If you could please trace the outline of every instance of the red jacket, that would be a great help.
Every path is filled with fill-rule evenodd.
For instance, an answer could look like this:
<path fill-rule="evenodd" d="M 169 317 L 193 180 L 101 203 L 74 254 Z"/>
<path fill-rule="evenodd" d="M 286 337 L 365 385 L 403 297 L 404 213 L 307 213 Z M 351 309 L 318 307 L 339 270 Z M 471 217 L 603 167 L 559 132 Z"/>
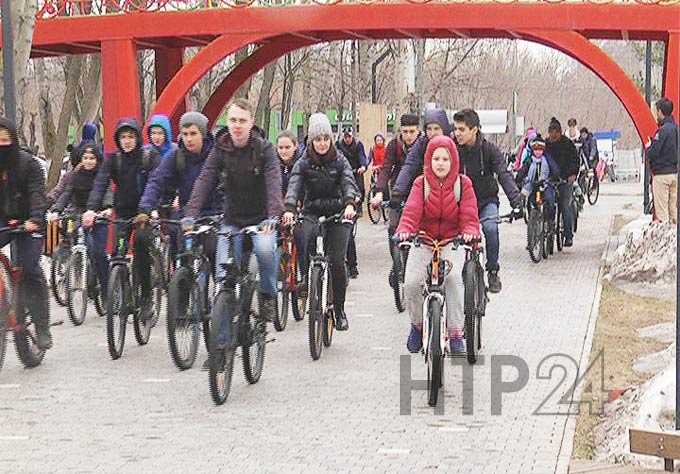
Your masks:
<path fill-rule="evenodd" d="M 461 176 L 461 192 L 460 203 L 456 202 L 454 187 L 455 183 L 459 178 L 459 159 L 456 146 L 450 138 L 443 136 L 438 136 L 429 141 L 424 160 L 424 174 L 418 177 L 414 182 L 396 232 L 414 234 L 420 231 L 425 231 L 433 238 L 439 240 L 457 237 L 462 234 L 480 235 L 480 223 L 478 215 L 477 201 L 471 180 L 466 176 Z M 434 150 L 441 147 L 447 148 L 452 159 L 451 172 L 442 180 L 436 177 L 431 168 L 432 157 Z M 426 179 L 430 190 L 426 203 L 424 189 Z"/>

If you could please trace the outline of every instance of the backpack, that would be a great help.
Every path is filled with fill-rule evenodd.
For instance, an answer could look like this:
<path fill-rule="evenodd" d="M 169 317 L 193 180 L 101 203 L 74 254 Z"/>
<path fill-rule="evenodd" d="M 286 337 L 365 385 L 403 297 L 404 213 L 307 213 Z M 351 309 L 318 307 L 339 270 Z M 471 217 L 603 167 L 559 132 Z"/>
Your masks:
<path fill-rule="evenodd" d="M 462 176 L 459 174 L 458 178 L 454 184 L 454 188 L 453 189 L 456 202 L 459 206 L 461 200 L 462 192 Z M 431 190 L 428 181 L 424 176 L 424 184 L 423 189 L 424 201 L 426 201 L 429 196 Z"/>
<path fill-rule="evenodd" d="M 142 167 L 144 171 L 150 171 L 151 165 L 151 154 L 149 148 L 142 148 Z M 122 154 L 119 150 L 114 156 L 113 171 L 117 175 L 122 166 Z"/>

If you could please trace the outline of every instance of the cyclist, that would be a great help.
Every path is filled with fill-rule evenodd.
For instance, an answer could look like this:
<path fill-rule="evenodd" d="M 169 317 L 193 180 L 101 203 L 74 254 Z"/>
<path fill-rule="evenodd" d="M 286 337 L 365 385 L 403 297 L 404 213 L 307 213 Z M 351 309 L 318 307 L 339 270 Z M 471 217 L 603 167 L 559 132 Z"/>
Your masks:
<path fill-rule="evenodd" d="M 548 137 L 545 153 L 551 157 L 559 168 L 560 172 L 560 178 L 567 182 L 558 184 L 558 190 L 559 200 L 558 205 L 563 216 L 564 222 L 564 237 L 565 235 L 564 247 L 571 247 L 573 244 L 573 221 L 574 217 L 572 211 L 571 202 L 573 198 L 573 185 L 576 180 L 579 169 L 579 160 L 576 148 L 572 141 L 563 134 L 560 122 L 554 117 L 552 117 L 548 129 Z"/>
<path fill-rule="evenodd" d="M 426 150 L 423 175 L 417 178 L 414 182 L 396 232 L 400 240 L 406 240 L 421 230 L 438 241 L 461 236 L 466 243 L 480 236 L 480 223 L 477 210 L 477 202 L 472 182 L 468 177 L 459 174 L 459 159 L 456 145 L 449 137 L 439 136 L 429 140 Z M 407 349 L 413 353 L 420 351 L 422 344 L 423 293 L 422 286 L 427 274 L 432 252 L 421 247 L 411 249 L 407 266 L 405 285 L 406 299 L 411 320 L 411 328 L 407 341 Z M 451 352 L 460 353 L 465 351 L 462 331 L 464 318 L 463 306 L 464 298 L 462 272 L 465 256 L 463 249 L 453 250 L 448 247 L 443 250 L 442 257 L 451 261 L 452 269 L 444 281 L 448 327 Z M 456 195 L 456 185 L 460 190 L 460 199 Z"/>
<path fill-rule="evenodd" d="M 277 154 L 279 158 L 282 182 L 282 192 L 284 197 L 285 197 L 293 167 L 304 151 L 299 152 L 297 137 L 291 132 L 287 130 L 283 130 L 277 137 Z"/>
<path fill-rule="evenodd" d="M 151 117 L 147 130 L 149 146 L 154 148 L 158 151 L 161 160 L 161 164 L 175 153 L 179 145 L 173 142 L 172 128 L 168 117 L 163 114 L 156 114 Z M 163 200 L 163 205 L 178 204 L 175 201 L 175 191 L 174 187 L 170 187 L 164 195 Z M 164 217 L 169 217 L 169 213 L 163 216 Z"/>
<path fill-rule="evenodd" d="M 254 108 L 247 100 L 239 98 L 234 100 L 227 108 L 227 127 L 217 134 L 215 144 L 194 184 L 193 190 L 185 209 L 184 228 L 191 229 L 194 220 L 201 215 L 201 209 L 211 200 L 218 187 L 222 190 L 224 215 L 221 232 L 237 232 L 245 227 L 259 225 L 259 232 L 253 238 L 253 248 L 257 259 L 260 285 L 258 301 L 260 317 L 268 322 L 273 320 L 276 310 L 278 259 L 275 221 L 283 212 L 280 166 L 274 147 L 254 129 Z M 225 278 L 225 271 L 222 265 L 229 256 L 229 242 L 226 236 L 218 236 L 216 257 L 218 279 Z M 230 341 L 230 328 L 228 324 L 221 324 L 217 342 L 218 348 L 225 348 Z M 234 240 L 234 257 L 241 261 L 243 253 L 243 236 Z M 222 314 L 223 321 L 230 321 L 233 314 Z M 227 311 L 235 310 L 230 306 Z"/>
<path fill-rule="evenodd" d="M 365 189 L 364 174 L 367 168 L 368 164 L 364 146 L 362 142 L 354 137 L 353 131 L 351 127 L 346 127 L 343 131 L 342 138 L 336 142 L 336 148 L 348 161 L 351 165 L 359 192 L 357 207 L 357 213 L 360 218 L 363 210 L 363 201 L 365 197 Z M 349 277 L 353 279 L 357 278 L 359 274 L 358 267 L 356 245 L 354 235 L 350 234 L 347 255 L 347 262 L 349 269 Z"/>
<path fill-rule="evenodd" d="M 181 139 L 179 144 L 160 164 L 154 171 L 149 180 L 140 201 L 137 221 L 142 222 L 147 220 L 150 213 L 155 210 L 169 197 L 171 202 L 176 200 L 177 208 L 171 213 L 171 217 L 175 219 L 182 217 L 184 209 L 190 197 L 195 182 L 214 144 L 214 138 L 208 130 L 208 117 L 198 112 L 187 112 L 181 116 L 179 124 Z M 173 259 L 178 245 L 179 229 L 174 226 L 167 229 L 171 236 L 170 254 Z M 217 203 L 214 199 L 207 203 L 203 211 L 204 215 L 216 214 Z"/>
<path fill-rule="evenodd" d="M 544 200 L 546 205 L 548 221 L 553 223 L 555 215 L 555 191 L 553 187 L 549 182 L 554 167 L 551 167 L 549 159 L 545 154 L 546 143 L 539 133 L 529 144 L 529 149 L 531 150 L 530 163 L 526 172 L 523 185 L 521 192 L 525 198 L 534 199 L 531 196 L 534 184 L 539 181 L 544 181 L 546 184 L 544 195 Z"/>
<path fill-rule="evenodd" d="M 316 223 L 319 216 L 330 216 L 340 212 L 344 212 L 344 219 L 351 220 L 356 216 L 355 205 L 359 193 L 350 163 L 333 145 L 331 126 L 326 114 L 316 113 L 310 117 L 308 131 L 309 144 L 304 155 L 294 166 L 285 201 L 286 211 L 283 216 L 284 225 L 292 223 L 296 212 L 298 202 L 302 201 L 303 228 L 305 245 L 309 250 L 303 253 L 302 268 L 306 279 L 310 253 L 315 252 L 315 239 Z M 336 318 L 336 327 L 339 331 L 348 330 L 348 320 L 344 309 L 347 281 L 345 259 L 352 226 L 346 223 L 330 224 L 327 230 L 325 251 L 329 258 Z"/>
<path fill-rule="evenodd" d="M 475 191 L 479 212 L 479 216 L 486 241 L 486 268 L 488 275 L 489 292 L 496 293 L 501 292 L 502 286 L 499 274 L 499 255 L 500 241 L 498 229 L 499 205 L 498 191 L 500 183 L 513 209 L 520 209 L 522 205 L 522 199 L 518 188 L 511 174 L 507 169 L 503 156 L 499 149 L 485 138 L 481 131 L 481 125 L 478 114 L 472 109 L 462 109 L 454 114 L 454 122 L 455 134 L 461 165 L 461 173 L 469 177 L 472 181 Z"/>
<path fill-rule="evenodd" d="M 386 147 L 385 159 L 382 170 L 377 179 L 376 186 L 377 192 L 371 202 L 371 206 L 377 207 L 381 205 L 384 200 L 389 200 L 389 188 L 394 186 L 399 173 L 408 153 L 421 135 L 418 116 L 414 114 L 403 114 L 400 119 L 400 130 L 399 135 L 391 140 Z M 393 258 L 397 258 L 396 246 L 391 239 L 398 224 L 401 213 L 401 208 L 390 208 L 390 212 L 388 226 L 388 247 Z M 391 285 L 394 285 L 393 275 L 391 269 L 389 280 Z"/>
<path fill-rule="evenodd" d="M 94 141 L 81 143 L 79 147 L 73 150 L 72 158 L 74 167 L 68 183 L 51 210 L 56 213 L 61 213 L 67 208 L 71 209 L 75 212 L 82 213 L 86 211 L 88 198 L 93 186 L 97 172 L 103 160 L 100 150 Z"/>
<path fill-rule="evenodd" d="M 581 142 L 582 138 L 581 133 L 577 126 L 577 120 L 574 118 L 570 118 L 567 123 L 568 129 L 566 135 L 570 140 L 576 144 Z"/>
<path fill-rule="evenodd" d="M 374 136 L 374 145 L 371 149 L 369 153 L 368 164 L 372 166 L 374 170 L 379 170 L 382 168 L 385 158 L 386 149 L 385 144 L 385 137 L 379 133 Z"/>
<path fill-rule="evenodd" d="M 97 212 L 103 211 L 104 216 L 111 216 L 110 204 L 104 199 L 111 183 L 115 184 L 115 191 L 113 195 L 113 208 L 118 219 L 130 219 L 135 216 L 150 174 L 158 166 L 160 159 L 157 151 L 151 147 L 143 148 L 140 128 L 135 118 L 122 118 L 118 122 L 114 132 L 114 138 L 117 150 L 110 154 L 98 171 L 87 202 L 87 211 L 83 215 L 83 226 L 93 227 Z M 142 296 L 141 309 L 142 319 L 147 320 L 151 315 L 151 281 L 150 274 L 151 262 L 148 250 L 153 241 L 148 233 L 139 228 L 134 243 L 135 258 L 134 263 L 134 270 L 140 278 Z M 99 279 L 102 295 L 107 295 L 108 279 L 108 262 L 106 258 L 106 246 L 108 234 L 108 224 L 97 224 L 92 231 L 93 238 L 92 242 L 95 265 Z M 115 229 L 131 233 L 132 225 L 125 229 Z"/>
<path fill-rule="evenodd" d="M 26 233 L 14 237 L 15 248 L 12 249 L 12 262 L 23 267 L 23 276 L 21 288 L 23 299 L 36 327 L 37 337 L 37 344 L 41 349 L 46 350 L 52 347 L 52 338 L 49 328 L 49 303 L 47 286 L 40 262 L 43 246 L 43 239 L 29 235 L 40 230 L 44 225 L 44 217 L 47 206 L 43 168 L 36 159 L 20 148 L 15 124 L 6 118 L 0 116 L 0 226 L 4 227 L 13 221 L 25 221 Z M 4 247 L 10 240 L 9 234 L 5 234 L 0 247 Z"/>

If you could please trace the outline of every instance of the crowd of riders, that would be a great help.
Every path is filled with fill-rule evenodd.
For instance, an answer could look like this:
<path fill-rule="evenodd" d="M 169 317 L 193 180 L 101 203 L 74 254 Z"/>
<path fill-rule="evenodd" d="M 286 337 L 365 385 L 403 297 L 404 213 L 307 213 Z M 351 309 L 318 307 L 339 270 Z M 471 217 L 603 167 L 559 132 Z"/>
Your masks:
<path fill-rule="evenodd" d="M 368 205 L 389 207 L 387 243 L 393 258 L 400 242 L 424 231 L 435 241 L 461 237 L 464 242 L 484 242 L 489 292 L 501 292 L 499 214 L 501 188 L 514 211 L 520 213 L 532 180 L 554 178 L 566 224 L 571 218 L 569 202 L 580 163 L 571 125 L 566 135 L 557 119 L 550 120 L 545 137 L 533 129 L 518 157 L 517 178 L 510 172 L 502 151 L 484 136 L 478 113 L 468 108 L 454 112 L 451 123 L 445 109 L 426 109 L 422 122 L 417 114 L 402 114 L 396 136 L 388 141 L 378 133 L 368 153 L 352 128 L 344 128 L 336 138 L 327 115 L 317 112 L 310 117 L 304 142 L 285 130 L 271 143 L 254 123 L 254 109 L 248 101 L 236 98 L 226 109 L 227 125 L 213 136 L 206 115 L 187 111 L 178 122 L 178 142 L 173 142 L 172 123 L 163 115 L 153 116 L 144 130 L 134 118 L 121 118 L 112 133 L 115 148 L 105 157 L 93 123 L 84 126 L 82 140 L 70 150 L 70 168 L 50 194 L 46 194 L 43 170 L 36 161 L 19 147 L 15 125 L 0 118 L 0 227 L 13 222 L 25 222 L 26 234 L 17 239 L 17 252 L 11 256 L 25 268 L 25 289 L 35 296 L 27 299 L 42 350 L 51 347 L 47 285 L 39 264 L 43 246 L 41 240 L 30 236 L 42 230 L 46 220 L 67 210 L 79 213 L 89 236 L 87 244 L 104 295 L 109 277 L 107 246 L 109 223 L 104 219 L 115 217 L 126 232 L 136 227 L 134 264 L 141 278 L 141 318 L 148 318 L 151 312 L 150 247 L 155 244 L 146 224 L 160 213 L 182 221 L 182 230 L 191 229 L 201 216 L 222 214 L 215 256 L 215 272 L 225 272 L 221 264 L 228 256 L 226 233 L 252 226 L 259 228 L 251 243 L 259 271 L 259 315 L 267 322 L 275 318 L 279 263 L 278 240 L 279 226 L 293 226 L 304 276 L 311 254 L 314 250 L 317 217 L 342 215 L 342 219 L 329 226 L 325 240 L 333 291 L 337 330 L 348 330 L 350 321 L 344 305 L 348 280 L 359 276 L 353 221 L 362 214 L 362 204 L 365 199 L 365 173 L 372 168 L 376 174 L 377 192 Z M 409 260 L 405 281 L 411 324 L 406 340 L 409 352 L 420 351 L 422 335 L 422 284 L 427 267 L 428 252 L 415 250 Z M 463 297 L 460 271 L 451 271 L 445 280 L 451 352 L 465 352 L 462 334 Z M 583 128 L 575 139 L 589 156 L 598 154 L 589 132 Z M 449 249 L 446 257 L 459 269 L 464 249 Z M 172 231 L 172 252 L 176 252 L 182 237 L 180 227 Z M 241 241 L 234 242 L 237 259 L 243 250 Z M 565 246 L 572 246 L 573 234 L 567 231 Z M 226 334 L 221 334 L 217 344 L 226 344 Z M 387 280 L 393 285 L 396 276 L 391 272 Z"/>

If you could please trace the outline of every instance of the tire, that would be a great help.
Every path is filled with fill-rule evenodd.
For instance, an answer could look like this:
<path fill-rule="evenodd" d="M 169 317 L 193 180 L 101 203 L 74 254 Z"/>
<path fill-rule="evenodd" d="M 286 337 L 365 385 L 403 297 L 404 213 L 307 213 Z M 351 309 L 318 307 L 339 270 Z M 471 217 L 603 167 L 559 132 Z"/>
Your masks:
<path fill-rule="evenodd" d="M 87 255 L 81 250 L 76 250 L 72 252 L 67 268 L 65 285 L 67 298 L 67 310 L 69 318 L 75 327 L 82 325 L 86 317 L 88 302 L 89 298 L 88 293 L 88 274 Z"/>
<path fill-rule="evenodd" d="M 211 331 L 209 337 L 210 337 L 209 364 L 209 384 L 211 396 L 215 405 L 221 405 L 225 403 L 229 395 L 233 376 L 233 370 L 235 351 L 235 344 L 226 349 L 217 349 L 217 341 L 218 331 Z M 222 291 L 217 295 L 213 309 L 214 318 L 226 311 L 229 295 L 227 291 Z"/>
<path fill-rule="evenodd" d="M 557 220 L 555 226 L 555 239 L 557 247 L 558 252 L 561 252 L 563 250 L 564 236 L 564 229 L 563 216 L 558 207 L 557 211 Z"/>
<path fill-rule="evenodd" d="M 572 230 L 573 228 L 573 233 L 576 233 L 578 229 L 578 224 L 579 212 L 577 203 L 574 201 L 572 204 L 572 211 L 574 219 L 573 218 L 573 223 Z"/>
<path fill-rule="evenodd" d="M 399 252 L 400 258 L 399 269 L 393 268 L 393 286 L 392 286 L 394 295 L 395 305 L 399 313 L 405 312 L 405 284 L 404 286 L 405 269 L 408 257 L 408 250 L 404 249 L 397 249 Z"/>
<path fill-rule="evenodd" d="M 321 357 L 322 347 L 323 319 L 322 296 L 322 272 L 320 266 L 313 266 L 310 271 L 309 282 L 308 307 L 309 307 L 308 316 L 309 342 L 310 354 L 313 360 L 317 360 Z"/>
<path fill-rule="evenodd" d="M 161 314 L 162 308 L 162 303 L 164 291 L 166 287 L 164 279 L 164 272 L 162 256 L 159 252 L 152 252 L 151 285 L 151 292 L 153 315 L 151 319 L 151 328 L 156 326 Z"/>
<path fill-rule="evenodd" d="M 296 321 L 302 321 L 304 318 L 305 310 L 306 306 L 307 298 L 301 298 L 296 290 L 291 293 L 291 306 L 293 317 Z M 298 265 L 295 265 L 297 276 L 296 283 L 300 283 L 303 280 L 300 273 L 301 271 Z"/>
<path fill-rule="evenodd" d="M 18 357 L 26 368 L 33 368 L 40 365 L 45 355 L 45 351 L 39 348 L 37 344 L 37 340 L 36 327 L 28 310 L 21 300 L 21 296 L 17 304 L 17 324 L 23 328 L 23 330 L 14 332 L 14 338 L 16 351 Z"/>
<path fill-rule="evenodd" d="M 258 307 L 255 296 L 251 296 L 251 311 L 247 317 L 246 324 L 241 327 L 245 332 L 242 342 L 242 352 L 244 375 L 249 384 L 254 384 L 258 382 L 262 374 L 265 356 L 266 344 L 266 322 L 261 319 L 253 309 Z M 253 285 L 253 294 L 257 293 L 256 292 Z"/>
<path fill-rule="evenodd" d="M 542 259 L 544 235 L 543 230 L 543 219 L 540 210 L 536 209 L 532 209 L 530 212 L 527 228 L 527 248 L 531 261 L 538 264 Z"/>
<path fill-rule="evenodd" d="M 485 316 L 486 307 L 488 302 L 488 289 L 486 283 L 485 277 L 485 273 L 484 269 L 481 264 L 476 264 L 477 272 L 477 280 L 478 284 L 477 287 L 478 291 L 477 302 L 477 316 L 481 318 L 481 317 Z M 477 348 L 481 348 L 481 339 L 479 344 Z M 478 330 L 479 333 L 479 327 Z"/>
<path fill-rule="evenodd" d="M 467 355 L 467 359 L 470 364 L 474 364 L 477 360 L 477 349 L 478 339 L 476 329 L 476 323 L 481 303 L 480 298 L 481 292 L 479 287 L 485 283 L 479 281 L 479 273 L 474 260 L 468 260 L 465 265 L 463 273 L 464 291 L 464 331 Z"/>
<path fill-rule="evenodd" d="M 369 191 L 366 195 L 367 211 L 369 219 L 373 224 L 378 224 L 380 220 L 381 214 L 381 209 L 374 209 L 371 205 L 371 200 L 376 194 L 376 189 L 372 186 Z"/>
<path fill-rule="evenodd" d="M 4 264 L 0 264 L 0 371 L 3 365 L 7 347 L 7 332 L 8 318 L 11 308 L 11 282 L 8 270 L 7 269 Z"/>
<path fill-rule="evenodd" d="M 587 198 L 590 205 L 595 205 L 598 201 L 600 190 L 599 180 L 597 176 L 593 176 L 589 178 Z"/>
<path fill-rule="evenodd" d="M 109 279 L 108 288 L 106 318 L 106 326 L 108 350 L 110 355 L 113 360 L 119 359 L 122 355 L 125 341 L 125 336 L 128 314 L 128 302 L 126 301 L 127 285 L 127 268 L 123 265 L 114 265 Z"/>
<path fill-rule="evenodd" d="M 431 407 L 437 405 L 439 390 L 442 385 L 443 355 L 441 352 L 440 340 L 441 336 L 440 332 L 442 313 L 442 308 L 438 301 L 433 298 L 430 302 L 429 313 L 428 317 L 430 321 L 429 341 L 427 365 L 428 365 L 428 403 Z"/>
<path fill-rule="evenodd" d="M 281 263 L 279 269 L 279 276 L 278 285 L 281 285 L 277 292 L 277 302 L 276 315 L 274 319 L 273 324 L 277 332 L 284 331 L 287 325 L 291 294 L 291 290 L 288 282 L 290 267 L 289 263 L 291 256 L 286 253 L 281 256 Z"/>
<path fill-rule="evenodd" d="M 200 289 L 193 276 L 193 272 L 189 268 L 181 267 L 174 274 L 169 284 L 168 291 L 167 320 L 166 318 L 168 344 L 173 363 L 181 370 L 186 370 L 192 367 L 195 361 L 198 349 L 200 326 L 203 321 L 203 315 L 200 303 Z"/>
<path fill-rule="evenodd" d="M 50 276 L 50 283 L 53 295 L 55 299 L 60 306 L 67 306 L 67 301 L 65 287 L 66 265 L 67 267 L 69 256 L 69 252 L 61 246 L 55 252 L 51 261 Z"/>
<path fill-rule="evenodd" d="M 546 257 L 554 254 L 555 236 L 555 235 L 554 231 L 550 231 L 549 228 L 545 233 L 545 239 Z"/>

